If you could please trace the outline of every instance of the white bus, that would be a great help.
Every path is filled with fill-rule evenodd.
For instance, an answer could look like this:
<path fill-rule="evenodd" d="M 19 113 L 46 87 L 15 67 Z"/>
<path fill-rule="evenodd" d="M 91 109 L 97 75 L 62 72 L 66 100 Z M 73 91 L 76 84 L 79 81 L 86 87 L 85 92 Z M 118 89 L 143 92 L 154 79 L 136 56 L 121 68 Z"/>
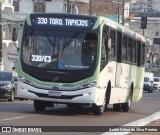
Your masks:
<path fill-rule="evenodd" d="M 132 102 L 138 101 L 142 97 L 143 89 L 145 55 L 145 38 L 142 36 L 126 28 L 119 24 L 104 17 L 73 14 L 64 14 L 42 13 L 34 13 L 27 16 L 24 23 L 22 41 L 20 45 L 19 58 L 16 68 L 20 79 L 18 82 L 18 97 L 33 100 L 34 102 L 34 107 L 36 111 L 45 111 L 45 108 L 55 105 L 53 103 L 65 104 L 69 107 L 76 108 L 85 105 L 92 105 L 93 113 L 100 116 L 106 109 L 108 104 L 113 104 L 113 109 L 116 111 L 129 111 Z"/>

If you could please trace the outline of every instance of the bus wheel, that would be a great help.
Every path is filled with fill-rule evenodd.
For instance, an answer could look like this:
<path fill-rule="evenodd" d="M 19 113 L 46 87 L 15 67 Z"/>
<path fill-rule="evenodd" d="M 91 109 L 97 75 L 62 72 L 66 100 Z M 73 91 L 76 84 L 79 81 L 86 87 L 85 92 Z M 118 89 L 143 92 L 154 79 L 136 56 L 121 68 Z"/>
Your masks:
<path fill-rule="evenodd" d="M 104 112 L 106 112 L 108 109 L 108 105 L 106 101 L 106 97 L 105 95 L 104 102 L 104 106 L 103 104 L 104 108 Z"/>
<path fill-rule="evenodd" d="M 95 104 L 93 104 L 92 107 L 93 113 L 96 115 L 102 115 L 102 114 L 104 111 L 104 106 L 98 106 Z"/>
<path fill-rule="evenodd" d="M 127 112 L 130 110 L 131 104 L 131 97 L 130 95 L 127 103 L 122 103 L 121 106 L 122 111 Z"/>
<path fill-rule="evenodd" d="M 34 100 L 34 108 L 36 112 L 46 111 L 45 110 L 45 105 L 43 101 L 40 101 Z"/>
<path fill-rule="evenodd" d="M 115 104 L 113 104 L 113 110 L 116 111 L 121 111 L 121 104 L 119 103 Z"/>

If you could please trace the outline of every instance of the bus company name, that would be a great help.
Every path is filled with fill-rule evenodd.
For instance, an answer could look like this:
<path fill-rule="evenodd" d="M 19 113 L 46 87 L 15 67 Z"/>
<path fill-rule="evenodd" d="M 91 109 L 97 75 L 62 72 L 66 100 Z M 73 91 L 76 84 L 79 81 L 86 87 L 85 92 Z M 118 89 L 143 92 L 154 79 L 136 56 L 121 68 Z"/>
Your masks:
<path fill-rule="evenodd" d="M 35 23 L 38 25 L 48 25 L 63 26 L 68 26 L 83 27 L 89 27 L 89 20 L 81 19 L 74 19 L 60 18 L 53 18 L 47 17 L 49 18 L 45 17 L 39 17 L 37 18 Z"/>

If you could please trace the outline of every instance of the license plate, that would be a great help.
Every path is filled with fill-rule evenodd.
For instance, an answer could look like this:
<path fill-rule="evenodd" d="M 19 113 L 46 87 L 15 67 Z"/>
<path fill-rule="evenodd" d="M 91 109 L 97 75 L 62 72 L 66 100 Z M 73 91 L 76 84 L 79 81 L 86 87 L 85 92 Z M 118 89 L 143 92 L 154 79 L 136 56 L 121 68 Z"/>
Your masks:
<path fill-rule="evenodd" d="M 61 92 L 53 91 L 49 91 L 48 94 L 49 96 L 53 96 L 60 97 L 61 96 Z"/>

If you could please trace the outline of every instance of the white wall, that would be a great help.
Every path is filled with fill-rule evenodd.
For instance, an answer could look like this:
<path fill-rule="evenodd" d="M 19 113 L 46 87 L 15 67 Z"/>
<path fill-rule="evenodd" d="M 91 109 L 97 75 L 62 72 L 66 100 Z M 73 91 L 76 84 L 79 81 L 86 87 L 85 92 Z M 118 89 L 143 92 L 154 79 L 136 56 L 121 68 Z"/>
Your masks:
<path fill-rule="evenodd" d="M 31 0 L 20 0 L 19 3 L 20 1 L 19 5 L 19 9 L 20 7 L 19 12 L 24 13 L 32 13 L 33 11 L 33 1 Z"/>
<path fill-rule="evenodd" d="M 64 0 L 53 0 L 51 1 L 46 1 L 46 12 L 49 13 L 63 13 L 64 11 Z M 23 13 L 32 13 L 33 11 L 33 1 L 31 0 L 20 0 L 20 6 L 19 4 L 20 9 L 19 9 L 20 11 L 18 12 Z"/>
<path fill-rule="evenodd" d="M 2 4 L 3 7 L 3 5 L 6 6 L 4 5 L 8 6 L 12 6 L 13 0 L 4 0 Z"/>
<path fill-rule="evenodd" d="M 63 13 L 64 11 L 64 0 L 53 0 L 50 2 L 51 1 L 46 1 L 46 12 L 49 13 Z"/>
<path fill-rule="evenodd" d="M 14 66 L 14 62 L 12 62 L 8 61 L 7 57 L 7 53 L 12 50 L 16 50 L 16 48 L 13 43 L 10 42 L 7 46 L 5 43 L 4 43 L 2 47 L 3 51 L 3 59 L 4 71 L 12 71 L 12 67 Z"/>
<path fill-rule="evenodd" d="M 20 0 L 19 7 L 19 12 L 15 12 L 15 15 L 17 16 L 11 16 L 12 19 L 12 17 L 19 18 L 21 20 L 23 18 L 28 14 L 33 12 L 33 1 L 31 0 Z M 53 0 L 50 2 L 51 1 L 46 1 L 46 12 L 51 13 L 63 13 L 64 11 L 64 0 Z M 13 62 L 9 62 L 6 57 L 8 51 L 10 50 L 14 50 L 16 49 L 14 45 L 12 44 L 11 44 L 8 46 L 5 45 L 7 44 L 3 44 L 3 58 L 4 70 L 7 71 L 11 71 L 11 70 L 14 65 L 14 63 Z M 12 3 L 8 3 L 9 1 L 7 0 L 3 0 L 6 1 L 2 4 L 4 5 L 8 5 L 8 6 L 12 5 L 13 1 L 13 0 L 10 1 Z M 21 38 L 21 34 L 23 34 L 19 32 L 18 34 L 19 38 Z M 19 42 L 20 44 L 20 39 Z"/>
<path fill-rule="evenodd" d="M 160 0 L 152 0 L 152 9 L 157 10 L 159 10 L 160 12 Z"/>

